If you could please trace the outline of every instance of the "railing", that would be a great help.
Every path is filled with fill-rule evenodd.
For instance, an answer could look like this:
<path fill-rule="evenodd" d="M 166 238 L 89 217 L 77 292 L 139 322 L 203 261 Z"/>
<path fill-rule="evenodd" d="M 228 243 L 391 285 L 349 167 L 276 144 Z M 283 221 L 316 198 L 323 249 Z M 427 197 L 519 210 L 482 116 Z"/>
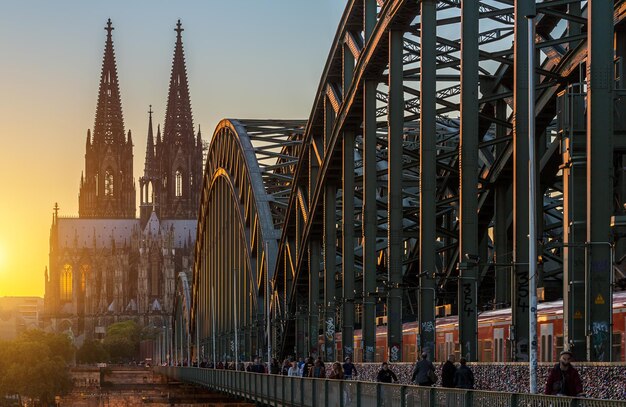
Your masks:
<path fill-rule="evenodd" d="M 626 406 L 626 402 L 620 401 L 591 399 L 471 390 L 450 389 L 355 381 L 306 378 L 223 370 L 177 367 L 155 367 L 156 372 L 181 381 L 196 384 L 221 392 L 269 406 L 295 406 L 316 407 L 320 406 L 355 407 L 383 406 L 406 407 L 506 407 L 510 406 L 529 407 L 609 407 Z"/>

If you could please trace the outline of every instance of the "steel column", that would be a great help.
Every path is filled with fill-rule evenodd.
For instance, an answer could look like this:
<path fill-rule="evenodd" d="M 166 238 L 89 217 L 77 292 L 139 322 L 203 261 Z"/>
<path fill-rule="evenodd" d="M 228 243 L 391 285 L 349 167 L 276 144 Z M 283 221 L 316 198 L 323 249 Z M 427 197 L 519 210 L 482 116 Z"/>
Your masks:
<path fill-rule="evenodd" d="M 427 352 L 430 360 L 434 360 L 435 352 L 435 303 L 436 299 L 435 290 L 436 286 L 434 276 L 436 272 L 436 189 L 437 185 L 436 162 L 436 28 L 436 0 L 423 0 L 421 4 L 421 30 L 420 34 L 421 50 L 420 66 L 421 68 L 420 93 L 420 175 L 419 190 L 420 210 L 419 214 L 420 226 L 419 252 L 420 256 L 419 278 L 420 284 L 419 299 L 420 347 L 422 352 Z"/>
<path fill-rule="evenodd" d="M 337 238 L 336 219 L 336 186 L 329 182 L 325 187 L 324 218 L 324 311 L 325 360 L 331 362 L 336 360 L 335 349 L 336 313 L 335 304 L 336 286 L 335 280 L 336 268 L 336 244 Z"/>
<path fill-rule="evenodd" d="M 513 114 L 514 164 L 514 190 L 513 211 L 514 215 L 513 228 L 514 237 L 513 242 L 514 258 L 512 296 L 512 361 L 529 361 L 529 291 L 528 264 L 529 258 L 528 235 L 529 231 L 528 224 L 529 210 L 528 199 L 522 198 L 528 195 L 529 186 L 528 171 L 529 160 L 528 147 L 528 117 L 530 113 L 528 107 L 528 25 L 525 17 L 528 13 L 529 0 L 515 0 L 514 53 L 514 110 Z"/>
<path fill-rule="evenodd" d="M 512 211 L 512 187 L 508 179 L 497 183 L 495 187 L 495 216 L 494 241 L 495 257 L 497 265 L 495 267 L 495 299 L 496 307 L 500 308 L 511 305 L 511 280 L 512 274 L 511 269 L 512 259 L 511 252 L 512 246 L 509 231 L 510 218 Z M 496 114 L 496 118 L 502 122 L 506 122 L 507 117 L 507 106 L 504 100 L 500 100 L 495 103 Z M 496 138 L 503 138 L 507 136 L 507 128 L 502 125 L 496 125 Z M 504 145 L 496 146 L 496 155 L 503 154 L 505 147 Z"/>
<path fill-rule="evenodd" d="M 564 345 L 575 355 L 577 360 L 584 360 L 586 356 L 586 344 L 584 318 L 585 310 L 584 300 L 585 296 L 586 218 L 586 156 L 585 97 L 580 86 L 572 87 L 561 95 L 558 102 L 561 106 L 559 120 L 562 132 L 563 180 L 563 331 Z"/>
<path fill-rule="evenodd" d="M 589 313 L 585 316 L 588 332 L 588 344 L 587 348 L 589 361 L 611 361 L 612 323 L 612 247 L 609 242 L 611 234 L 610 218 L 613 213 L 613 113 L 614 105 L 612 93 L 614 72 L 613 51 L 613 15 L 614 5 L 612 1 L 598 0 L 590 0 L 588 4 L 587 81 L 588 86 L 587 101 L 587 145 L 588 149 L 587 162 L 587 242 L 588 246 L 587 283 L 587 293 L 586 297 Z"/>
<path fill-rule="evenodd" d="M 363 362 L 374 362 L 375 356 L 375 336 L 376 298 L 374 294 L 376 287 L 377 261 L 376 244 L 377 222 L 377 185 L 376 150 L 377 146 L 376 109 L 376 81 L 366 81 L 363 87 L 364 111 L 363 136 L 364 140 L 363 187 L 364 191 L 363 208 L 363 289 L 362 320 L 361 324 L 362 332 Z"/>
<path fill-rule="evenodd" d="M 355 297 L 355 265 L 354 261 L 355 235 L 354 227 L 355 221 L 355 174 L 354 170 L 355 164 L 355 134 L 353 130 L 346 130 L 343 134 L 343 140 L 342 149 L 343 153 L 342 162 L 342 243 L 342 305 L 342 333 L 341 338 L 343 350 L 343 358 L 348 357 L 353 358 L 354 347 Z M 343 44 L 343 97 L 352 83 L 354 65 L 354 57 L 348 46 Z"/>
<path fill-rule="evenodd" d="M 466 0 L 461 3 L 461 102 L 459 159 L 461 179 L 460 186 L 460 216 L 459 220 L 460 230 L 459 252 L 461 256 L 459 266 L 458 303 L 460 353 L 469 361 L 478 361 L 477 338 L 478 333 L 477 316 L 477 291 L 479 259 L 477 214 L 478 208 L 477 198 L 478 132 L 478 0 Z"/>
<path fill-rule="evenodd" d="M 377 0 L 363 0 L 364 6 L 364 39 L 366 43 L 369 40 L 376 24 L 377 12 Z"/>
<path fill-rule="evenodd" d="M 354 175 L 354 144 L 355 136 L 353 131 L 345 131 L 343 137 L 343 169 L 342 202 L 342 294 L 343 299 L 342 336 L 343 358 L 348 357 L 353 357 L 354 345 L 354 332 L 355 310 L 354 298 L 355 296 L 355 269 L 354 258 L 355 238 L 354 224 L 355 220 L 354 195 L 355 184 Z"/>
<path fill-rule="evenodd" d="M 388 257 L 387 261 L 388 271 L 387 324 L 387 341 L 388 361 L 394 363 L 402 361 L 402 290 L 401 286 L 403 274 L 403 204 L 402 198 L 403 156 L 404 97 L 403 92 L 403 31 L 391 30 L 389 34 L 389 86 L 388 109 L 388 174 L 387 178 L 388 186 Z"/>
<path fill-rule="evenodd" d="M 309 324 L 309 355 L 316 357 L 318 355 L 319 333 L 319 312 L 320 276 L 320 243 L 316 240 L 312 240 L 309 244 L 309 302 L 308 306 L 310 315 Z"/>

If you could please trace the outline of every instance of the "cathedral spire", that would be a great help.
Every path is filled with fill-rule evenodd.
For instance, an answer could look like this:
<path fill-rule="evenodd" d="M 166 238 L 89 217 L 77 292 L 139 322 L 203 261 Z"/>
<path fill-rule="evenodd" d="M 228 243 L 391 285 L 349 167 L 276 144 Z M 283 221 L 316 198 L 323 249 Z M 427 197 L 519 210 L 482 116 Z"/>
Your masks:
<path fill-rule="evenodd" d="M 174 30 L 177 34 L 169 87 L 168 98 L 164 128 L 163 141 L 166 143 L 177 143 L 188 142 L 187 137 L 193 137 L 193 123 L 185 62 L 182 39 L 182 34 L 183 28 L 179 19 Z"/>
<path fill-rule="evenodd" d="M 93 133 L 88 133 L 86 143 L 84 180 L 81 184 L 79 196 L 79 217 L 84 218 L 135 218 L 135 188 L 133 180 L 133 168 L 132 137 L 131 133 L 125 134 L 116 64 L 112 38 L 113 26 L 109 18 L 105 27 L 106 37 Z"/>
<path fill-rule="evenodd" d="M 154 167 L 155 163 L 155 157 L 153 129 L 152 118 L 152 105 L 150 105 L 148 110 L 149 116 L 148 131 L 146 152 L 145 161 L 144 172 L 144 176 L 148 176 L 152 171 Z"/>
<path fill-rule="evenodd" d="M 125 140 L 125 136 L 118 79 L 112 36 L 113 29 L 111 19 L 108 19 L 106 28 L 107 34 L 103 59 L 98 98 L 93 138 L 95 144 L 112 144 L 123 143 Z"/>

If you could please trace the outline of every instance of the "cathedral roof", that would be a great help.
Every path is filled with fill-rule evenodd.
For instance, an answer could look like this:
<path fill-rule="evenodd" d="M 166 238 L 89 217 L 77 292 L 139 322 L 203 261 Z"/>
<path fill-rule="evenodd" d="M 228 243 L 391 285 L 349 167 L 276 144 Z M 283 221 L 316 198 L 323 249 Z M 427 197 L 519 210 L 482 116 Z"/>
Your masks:
<path fill-rule="evenodd" d="M 153 210 L 148 221 L 144 229 L 144 234 L 155 235 L 159 234 L 160 228 L 160 222 L 156 213 Z"/>
<path fill-rule="evenodd" d="M 94 247 L 98 249 L 115 247 L 120 248 L 130 244 L 133 238 L 134 230 L 139 230 L 140 224 L 140 219 L 102 219 L 80 218 L 61 218 L 57 218 L 58 229 L 58 249 L 65 249 L 93 249 Z M 166 220 L 160 221 L 154 211 L 143 232 L 150 233 L 155 237 L 160 232 L 164 235 L 171 233 L 173 248 L 189 248 L 189 237 L 195 241 L 197 223 L 196 219 L 174 220 Z"/>

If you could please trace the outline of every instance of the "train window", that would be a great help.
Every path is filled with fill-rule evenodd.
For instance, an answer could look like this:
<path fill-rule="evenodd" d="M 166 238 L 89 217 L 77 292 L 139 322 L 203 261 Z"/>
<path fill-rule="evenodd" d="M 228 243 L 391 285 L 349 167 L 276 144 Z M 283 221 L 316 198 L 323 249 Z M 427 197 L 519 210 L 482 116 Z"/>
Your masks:
<path fill-rule="evenodd" d="M 621 332 L 616 332 L 618 333 L 613 333 L 612 344 L 612 361 L 620 361 L 622 360 L 621 355 L 621 343 L 622 339 L 621 336 L 622 336 Z"/>
<path fill-rule="evenodd" d="M 493 353 L 493 361 L 498 362 L 504 362 L 504 328 L 497 328 L 493 330 L 495 349 Z"/>
<path fill-rule="evenodd" d="M 564 341 L 563 336 L 556 336 L 556 347 L 555 345 L 556 354 L 559 355 L 563 351 L 564 347 Z"/>
<path fill-rule="evenodd" d="M 454 347 L 454 342 L 453 333 L 450 332 L 445 334 L 445 356 L 444 356 L 446 360 L 450 354 L 453 354 L 455 350 Z"/>
<path fill-rule="evenodd" d="M 492 353 L 492 341 L 490 340 L 486 340 L 482 341 L 479 341 L 479 347 L 480 351 L 479 356 L 479 361 L 484 362 L 492 362 L 493 357 Z"/>
<path fill-rule="evenodd" d="M 553 323 L 540 324 L 540 336 L 541 334 L 539 354 L 540 355 L 539 362 L 551 362 L 553 358 Z"/>
<path fill-rule="evenodd" d="M 406 344 L 402 347 L 404 348 L 403 359 L 404 361 L 408 361 L 411 362 L 415 360 L 415 352 L 416 345 L 412 344 Z"/>
<path fill-rule="evenodd" d="M 377 346 L 376 348 L 375 361 L 378 362 L 382 362 L 385 357 L 385 348 L 380 346 Z"/>

